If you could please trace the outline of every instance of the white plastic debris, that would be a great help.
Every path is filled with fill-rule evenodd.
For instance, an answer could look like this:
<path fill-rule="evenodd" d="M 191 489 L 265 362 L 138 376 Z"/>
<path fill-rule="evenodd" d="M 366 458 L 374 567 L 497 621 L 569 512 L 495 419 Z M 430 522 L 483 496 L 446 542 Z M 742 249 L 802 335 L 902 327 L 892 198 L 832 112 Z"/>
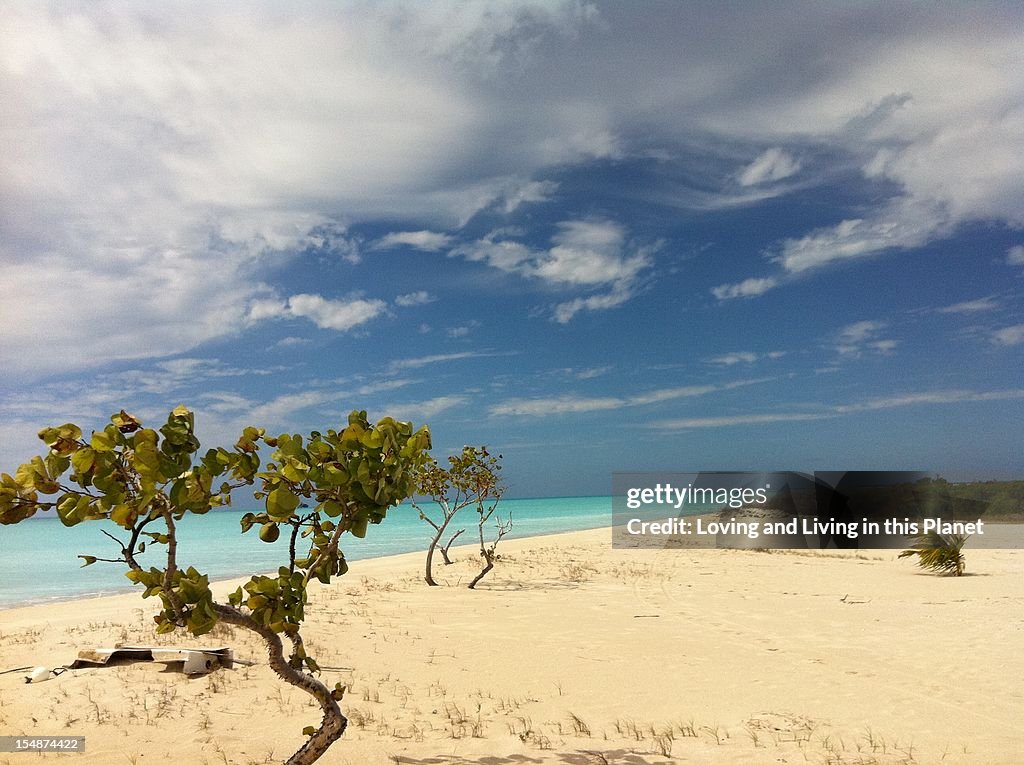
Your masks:
<path fill-rule="evenodd" d="M 25 679 L 26 683 L 37 683 L 46 681 L 52 679 L 56 676 L 53 671 L 46 667 L 39 666 L 32 669 L 28 676 Z"/>

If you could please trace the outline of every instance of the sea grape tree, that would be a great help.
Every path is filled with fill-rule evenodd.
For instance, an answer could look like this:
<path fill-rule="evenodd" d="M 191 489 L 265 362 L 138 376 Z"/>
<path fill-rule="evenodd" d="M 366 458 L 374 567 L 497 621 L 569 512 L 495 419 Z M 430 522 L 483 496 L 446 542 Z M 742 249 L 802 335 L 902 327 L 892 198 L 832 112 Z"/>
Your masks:
<path fill-rule="evenodd" d="M 310 765 L 344 732 L 347 722 L 338 704 L 344 690 L 340 683 L 331 688 L 319 679 L 319 666 L 305 649 L 301 633 L 311 580 L 327 583 L 348 570 L 340 540 L 345 533 L 364 538 L 369 524 L 380 524 L 390 507 L 413 495 L 421 469 L 429 461 L 430 431 L 388 418 L 371 425 L 364 410 L 350 413 L 346 427 L 321 434 L 268 436 L 262 428 L 246 427 L 232 449 L 213 448 L 201 455 L 192 412 L 179 405 L 159 430 L 150 429 L 124 410 L 112 416 L 109 424 L 86 439 L 78 426 L 71 424 L 45 428 L 38 434 L 49 450 L 9 474 L 0 474 L 0 524 L 15 524 L 44 510 L 54 510 L 65 527 L 89 521 L 107 521 L 121 528 L 120 555 L 111 559 L 82 554 L 85 566 L 104 560 L 127 565 L 126 577 L 144 588 L 143 597 L 159 597 L 163 609 L 154 617 L 158 634 L 183 629 L 194 635 L 207 634 L 219 621 L 258 633 L 267 647 L 270 667 L 281 679 L 313 696 L 323 713 L 320 726 L 303 729 L 308 738 L 286 765 Z M 273 543 L 284 529 L 289 541 L 286 561 L 274 575 L 255 574 L 223 603 L 214 598 L 206 574 L 179 564 L 177 524 L 230 502 L 232 490 L 256 484 L 255 497 L 264 503 L 264 512 L 245 514 L 240 521 L 242 534 L 259 525 L 261 539 Z M 160 564 L 144 567 L 139 559 L 147 545 L 161 547 Z M 260 446 L 271 448 L 270 462 L 261 464 Z"/>
<path fill-rule="evenodd" d="M 477 532 L 481 562 L 481 569 L 468 585 L 469 589 L 475 589 L 476 585 L 494 568 L 495 562 L 499 559 L 496 550 L 500 540 L 512 530 L 511 512 L 503 519 L 495 514 L 497 507 L 507 488 L 500 476 L 502 455 L 496 457 L 490 454 L 486 446 L 482 446 L 471 455 L 470 464 L 474 489 Z M 496 520 L 494 537 L 488 540 L 487 525 L 493 516 Z M 464 450 L 463 459 L 466 455 Z"/>
<path fill-rule="evenodd" d="M 419 473 L 417 494 L 424 495 L 435 507 L 429 507 L 427 502 L 415 498 L 412 502 L 412 506 L 419 514 L 419 518 L 432 528 L 431 538 L 427 548 L 424 580 L 430 586 L 438 586 L 433 576 L 433 556 L 446 531 L 458 512 L 472 504 L 473 498 L 468 492 L 468 487 L 454 483 L 450 477 L 450 473 L 431 457 L 422 467 Z M 453 538 L 464 532 L 465 529 L 459 529 L 453 534 Z M 447 562 L 447 549 L 442 547 L 442 554 Z"/>
<path fill-rule="evenodd" d="M 431 526 L 433 531 L 427 551 L 424 580 L 431 586 L 436 586 L 432 571 L 433 555 L 457 513 L 468 507 L 473 507 L 478 514 L 477 522 L 483 568 L 470 585 L 471 589 L 492 569 L 497 558 L 495 550 L 497 543 L 511 528 L 511 521 L 498 522 L 498 536 L 491 544 L 484 543 L 485 526 L 492 516 L 498 502 L 506 490 L 500 476 L 500 456 L 492 456 L 486 447 L 465 446 L 460 454 L 448 457 L 449 467 L 445 468 L 432 458 L 428 459 L 419 471 L 417 494 L 430 500 L 437 509 L 428 508 L 421 500 L 413 500 L 413 507 L 420 513 L 420 518 Z M 464 530 L 458 530 L 449 541 L 449 545 Z M 447 547 L 441 549 L 447 561 Z"/>

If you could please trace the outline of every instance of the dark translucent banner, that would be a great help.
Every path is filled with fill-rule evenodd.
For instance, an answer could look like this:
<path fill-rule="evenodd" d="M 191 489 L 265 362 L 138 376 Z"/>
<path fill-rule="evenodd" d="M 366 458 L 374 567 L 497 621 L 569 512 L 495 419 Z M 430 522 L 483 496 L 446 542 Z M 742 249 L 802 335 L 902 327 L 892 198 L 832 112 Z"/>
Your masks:
<path fill-rule="evenodd" d="M 920 472 L 835 471 L 813 473 L 783 472 L 613 473 L 613 544 L 617 547 L 711 547 L 788 549 L 904 549 L 912 546 L 923 534 L 966 535 L 969 547 L 1024 548 L 1024 524 L 986 522 L 987 503 L 955 496 L 949 483 Z"/>

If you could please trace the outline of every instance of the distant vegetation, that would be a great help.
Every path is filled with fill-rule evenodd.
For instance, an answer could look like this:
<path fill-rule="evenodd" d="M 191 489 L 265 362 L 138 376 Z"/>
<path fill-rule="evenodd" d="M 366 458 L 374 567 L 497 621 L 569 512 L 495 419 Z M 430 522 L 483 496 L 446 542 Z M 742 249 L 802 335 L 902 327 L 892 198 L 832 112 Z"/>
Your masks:
<path fill-rule="evenodd" d="M 1024 522 L 1024 480 L 993 481 L 962 483 L 950 483 L 945 486 L 954 498 L 981 502 L 985 504 L 984 520 L 989 521 L 1011 521 Z"/>
<path fill-rule="evenodd" d="M 981 516 L 986 522 L 1024 522 L 1024 480 L 953 483 L 939 477 L 925 479 L 911 483 L 889 485 L 841 487 L 840 492 L 852 496 L 863 506 L 870 507 L 875 515 L 881 517 L 899 517 L 906 515 L 911 517 L 938 516 L 949 519 L 972 520 Z M 781 493 L 770 499 L 765 508 L 811 516 L 820 511 L 821 497 L 813 488 Z M 731 509 L 722 507 L 723 512 Z"/>

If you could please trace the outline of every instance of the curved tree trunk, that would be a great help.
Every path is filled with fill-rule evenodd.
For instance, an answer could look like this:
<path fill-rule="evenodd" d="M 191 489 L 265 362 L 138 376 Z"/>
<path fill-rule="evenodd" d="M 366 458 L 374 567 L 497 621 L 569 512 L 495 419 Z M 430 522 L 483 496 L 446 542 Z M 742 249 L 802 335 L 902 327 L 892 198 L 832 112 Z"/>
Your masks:
<path fill-rule="evenodd" d="M 279 635 L 233 607 L 221 604 L 214 604 L 214 609 L 222 621 L 257 633 L 266 642 L 270 667 L 281 679 L 311 695 L 321 707 L 324 715 L 319 728 L 283 765 L 311 765 L 318 760 L 337 739 L 341 737 L 347 726 L 347 720 L 328 688 L 315 678 L 290 666 L 284 656 L 283 644 Z"/>
<path fill-rule="evenodd" d="M 458 536 L 464 533 L 465 529 L 459 529 L 448 541 L 448 542 L 441 547 L 442 558 L 445 565 L 452 565 L 453 562 L 448 555 L 450 548 Z"/>
<path fill-rule="evenodd" d="M 468 586 L 469 589 L 475 589 L 476 584 L 483 579 L 486 574 L 494 568 L 493 561 L 488 557 L 485 565 L 482 569 L 473 579 Z"/>
<path fill-rule="evenodd" d="M 425 566 L 425 581 L 430 586 L 438 586 L 432 575 L 432 560 L 434 552 L 440 538 L 441 531 L 439 531 L 431 541 L 428 547 Z"/>
<path fill-rule="evenodd" d="M 472 590 L 494 567 L 494 562 L 498 557 L 496 551 L 497 546 L 501 540 L 512 528 L 511 513 L 506 522 L 502 522 L 499 515 L 496 536 L 490 546 L 486 544 L 484 536 L 484 525 L 490 518 L 494 510 L 497 500 L 488 511 L 480 510 L 480 519 L 478 525 L 478 530 L 480 550 L 480 554 L 484 561 L 484 566 L 467 586 Z"/>
<path fill-rule="evenodd" d="M 485 564 L 481 571 L 475 576 L 468 586 L 469 589 L 475 589 L 476 584 L 483 579 L 486 574 L 494 567 L 493 556 L 493 549 L 489 550 L 486 545 L 484 538 L 484 530 L 483 532 L 484 523 L 487 519 L 481 513 L 481 518 L 478 527 L 480 550 L 481 557 L 484 558 Z"/>
<path fill-rule="evenodd" d="M 447 515 L 442 523 L 437 528 L 435 535 L 431 541 L 427 551 L 425 570 L 425 581 L 430 586 L 438 586 L 432 575 L 432 559 L 435 551 L 447 527 L 454 516 L 454 512 L 450 515 Z"/>

